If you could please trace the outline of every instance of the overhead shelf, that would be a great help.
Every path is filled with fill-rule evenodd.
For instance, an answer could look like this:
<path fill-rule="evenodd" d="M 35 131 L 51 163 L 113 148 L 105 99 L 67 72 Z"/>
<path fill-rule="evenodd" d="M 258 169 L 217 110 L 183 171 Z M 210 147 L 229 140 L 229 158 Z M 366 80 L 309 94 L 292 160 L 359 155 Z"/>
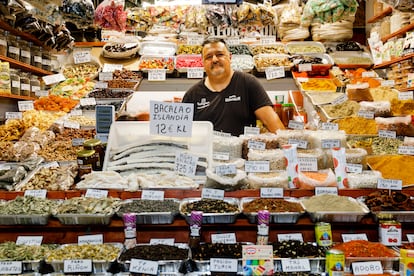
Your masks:
<path fill-rule="evenodd" d="M 393 59 L 390 61 L 385 62 L 377 65 L 374 65 L 373 69 L 378 69 L 385 68 L 395 63 L 396 63 L 412 58 L 414 58 L 414 53 L 413 53 L 405 56 Z"/>
<path fill-rule="evenodd" d="M 19 36 L 23 39 L 27 41 L 30 41 L 39 46 L 44 46 L 43 42 L 41 41 L 36 37 L 28 33 L 20 31 L 14 28 L 5 22 L 1 20 L 0 21 L 0 28 L 6 30 L 15 35 Z"/>
<path fill-rule="evenodd" d="M 8 57 L 1 55 L 0 56 L 0 60 L 2 61 L 9 62 L 12 68 L 17 68 L 39 75 L 49 75 L 53 74 L 52 72 L 27 64 Z"/>
<path fill-rule="evenodd" d="M 6 94 L 0 93 L 0 97 L 2 98 L 6 98 L 18 100 L 34 100 L 37 98 L 27 96 L 23 96 L 10 94 Z"/>
<path fill-rule="evenodd" d="M 407 32 L 413 29 L 414 29 L 414 23 L 412 23 L 402 28 L 395 32 L 385 36 L 380 39 L 384 42 L 385 42 L 394 37 L 400 36 L 405 34 Z"/>
<path fill-rule="evenodd" d="M 391 14 L 393 10 L 392 7 L 388 7 L 388 8 L 384 10 L 380 13 L 372 17 L 367 20 L 367 23 L 374 23 Z"/>

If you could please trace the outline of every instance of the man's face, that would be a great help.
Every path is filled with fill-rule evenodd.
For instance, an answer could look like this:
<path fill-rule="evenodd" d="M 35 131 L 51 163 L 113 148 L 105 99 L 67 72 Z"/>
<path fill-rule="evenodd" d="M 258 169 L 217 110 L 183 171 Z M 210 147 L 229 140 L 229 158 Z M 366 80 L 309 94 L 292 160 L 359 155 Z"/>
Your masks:
<path fill-rule="evenodd" d="M 204 45 L 203 50 L 203 61 L 205 70 L 208 76 L 219 76 L 225 74 L 229 74 L 231 66 L 230 59 L 230 54 L 228 50 L 225 45 L 221 42 L 216 42 L 218 43 L 213 43 Z"/>

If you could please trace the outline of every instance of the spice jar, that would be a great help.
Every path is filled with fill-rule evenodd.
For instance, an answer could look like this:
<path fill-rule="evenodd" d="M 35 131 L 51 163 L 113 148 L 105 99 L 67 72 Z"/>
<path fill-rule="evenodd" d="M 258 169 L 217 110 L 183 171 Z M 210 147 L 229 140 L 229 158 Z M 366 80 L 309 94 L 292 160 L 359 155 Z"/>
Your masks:
<path fill-rule="evenodd" d="M 3 31 L 1 28 L 0 30 L 0 55 L 7 56 L 7 37 L 9 33 L 8 31 Z"/>
<path fill-rule="evenodd" d="M 20 95 L 25 96 L 30 96 L 30 74 L 26 72 L 22 72 L 20 76 Z"/>
<path fill-rule="evenodd" d="M 47 71 L 51 71 L 51 55 L 49 51 L 45 49 L 43 49 L 42 52 L 42 69 L 43 69 Z"/>
<path fill-rule="evenodd" d="M 31 64 L 31 42 L 23 41 L 23 39 L 20 43 L 20 61 L 27 64 Z"/>
<path fill-rule="evenodd" d="M 282 104 L 278 103 L 276 103 L 273 105 L 274 109 L 274 110 L 280 119 L 282 118 Z"/>
<path fill-rule="evenodd" d="M 97 159 L 97 161 L 93 167 L 93 170 L 102 170 L 104 157 L 105 157 L 105 153 L 104 148 L 102 144 L 101 140 L 97 139 L 89 139 L 85 141 L 84 141 L 83 145 L 84 149 L 90 150 L 94 150 L 95 152 L 95 156 Z"/>
<path fill-rule="evenodd" d="M 35 97 L 37 92 L 40 90 L 40 81 L 36 75 L 31 75 L 30 79 L 30 83 L 31 97 Z"/>
<path fill-rule="evenodd" d="M 9 35 L 8 38 L 8 52 L 7 56 L 15 60 L 19 60 L 20 58 L 20 44 L 19 46 L 20 41 L 20 37 L 18 36 Z"/>
<path fill-rule="evenodd" d="M 11 93 L 14 95 L 20 95 L 20 81 L 19 70 L 15 69 L 10 69 L 10 73 L 11 89 Z"/>
<path fill-rule="evenodd" d="M 33 45 L 31 51 L 31 65 L 36 67 L 38 68 L 42 68 L 42 47 L 35 45 Z"/>
<path fill-rule="evenodd" d="M 286 104 L 282 104 L 282 119 L 281 117 L 282 122 L 286 128 L 288 125 L 290 120 L 293 120 L 294 116 L 294 104 L 292 103 L 284 103 Z"/>
<path fill-rule="evenodd" d="M 95 150 L 85 150 L 85 149 L 78 152 L 77 153 L 78 174 L 79 179 L 80 178 L 84 175 L 88 174 L 92 172 L 93 165 L 97 163 L 96 162 Z"/>

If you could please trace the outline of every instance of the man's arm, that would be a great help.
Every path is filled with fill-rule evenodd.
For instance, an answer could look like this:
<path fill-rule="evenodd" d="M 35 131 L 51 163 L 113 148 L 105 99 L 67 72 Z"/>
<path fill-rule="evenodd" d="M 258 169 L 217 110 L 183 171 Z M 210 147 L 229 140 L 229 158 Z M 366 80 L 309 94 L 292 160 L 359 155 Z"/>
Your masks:
<path fill-rule="evenodd" d="M 270 132 L 275 133 L 277 129 L 286 129 L 281 121 L 281 120 L 277 114 L 273 109 L 271 106 L 264 106 L 255 110 L 255 114 L 258 119 L 263 123 Z"/>

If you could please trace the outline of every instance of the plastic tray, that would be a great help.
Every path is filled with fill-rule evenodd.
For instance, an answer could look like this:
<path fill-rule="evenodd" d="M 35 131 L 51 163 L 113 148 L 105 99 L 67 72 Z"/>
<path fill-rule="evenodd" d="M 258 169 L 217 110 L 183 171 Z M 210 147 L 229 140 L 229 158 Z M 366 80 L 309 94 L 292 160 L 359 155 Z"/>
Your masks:
<path fill-rule="evenodd" d="M 50 214 L 44 215 L 26 214 L 24 215 L 0 215 L 0 225 L 47 225 L 48 223 L 49 217 L 51 216 Z"/>
<path fill-rule="evenodd" d="M 181 55 L 176 56 L 176 60 L 175 67 L 178 72 L 182 73 L 187 72 L 188 68 L 195 68 L 200 67 L 198 68 L 203 68 L 202 54 L 183 54 Z M 181 60 L 186 60 L 197 61 L 200 63 L 199 66 L 188 66 L 180 67 L 177 63 Z"/>
<path fill-rule="evenodd" d="M 92 224 L 97 225 L 106 225 L 110 224 L 113 215 L 93 214 L 58 214 L 54 216 L 59 220 L 61 224 L 68 225 L 88 225 Z"/>
<path fill-rule="evenodd" d="M 253 70 L 254 66 L 254 61 L 252 56 L 248 55 L 232 55 L 231 62 L 231 67 L 235 70 L 246 72 L 249 72 Z M 244 66 L 239 66 L 242 65 Z"/>
<path fill-rule="evenodd" d="M 229 213 L 203 213 L 203 217 L 202 224 L 228 223 L 234 223 L 238 214 L 240 214 L 239 200 L 236 198 L 224 198 L 223 200 L 228 203 L 238 206 L 239 212 Z M 191 222 L 191 218 L 190 214 L 186 214 L 181 211 L 184 205 L 188 204 L 189 203 L 201 200 L 203 198 L 186 198 L 186 199 L 181 200 L 179 210 L 180 208 L 180 214 L 184 217 L 188 224 L 192 223 Z"/>
<path fill-rule="evenodd" d="M 370 54 L 365 52 L 355 51 L 342 51 L 340 52 L 335 52 L 330 54 L 331 57 L 336 65 L 340 68 L 346 69 L 347 68 L 368 68 L 372 66 L 373 65 L 373 61 Z"/>
<path fill-rule="evenodd" d="M 269 67 L 284 67 L 287 71 L 291 69 L 293 66 L 293 62 L 289 61 L 289 56 L 285 54 L 258 54 L 260 55 L 256 55 L 253 57 L 255 66 L 258 72 L 263 72 Z M 268 60 L 273 59 L 277 60 L 281 60 L 281 62 L 277 62 L 269 63 L 266 62 L 267 66 L 259 66 L 258 61 L 261 59 Z"/>
<path fill-rule="evenodd" d="M 139 52 L 139 55 L 143 56 L 144 55 L 159 55 L 174 56 L 176 52 L 177 48 L 177 44 L 170 42 L 165 42 L 155 41 L 157 42 L 149 41 L 145 41 L 141 43 L 141 44 Z"/>
<path fill-rule="evenodd" d="M 253 44 L 249 46 L 250 51 L 253 55 L 262 54 L 288 54 L 285 44 L 278 42 L 280 43 L 268 44 Z M 271 50 L 274 49 L 274 51 Z"/>
<path fill-rule="evenodd" d="M 325 53 L 326 51 L 324 45 L 320 42 L 306 41 L 302 41 L 304 42 L 290 42 L 286 43 L 286 48 L 289 54 L 300 54 L 319 53 Z M 297 47 L 302 47 L 304 48 L 300 50 L 302 51 L 298 51 Z M 308 51 L 306 47 L 310 47 L 308 49 Z"/>
<path fill-rule="evenodd" d="M 304 93 L 309 99 L 313 105 L 320 105 L 329 104 L 333 102 L 336 99 L 344 95 L 344 93 L 330 92 L 325 93 L 315 92 L 311 92 L 305 91 Z"/>
<path fill-rule="evenodd" d="M 157 65 L 158 66 L 150 69 L 166 69 L 167 71 L 165 72 L 170 73 L 174 72 L 175 64 L 175 56 L 161 55 L 143 55 L 145 56 L 141 56 L 138 67 L 139 70 L 143 72 L 148 72 L 150 68 L 146 68 L 142 66 L 145 61 L 152 60 L 160 61 L 162 65 L 162 67 Z M 164 68 L 170 61 L 173 63 L 169 66 L 169 68 Z"/>
<path fill-rule="evenodd" d="M 312 69 L 311 73 L 316 73 L 328 70 L 333 66 L 334 62 L 330 55 L 323 53 L 308 53 L 304 54 L 299 55 L 305 57 L 319 58 L 323 61 L 322 62 L 321 64 L 313 64 L 312 62 Z M 295 66 L 298 70 L 299 65 L 297 64 Z"/>
<path fill-rule="evenodd" d="M 297 79 L 298 85 L 303 92 L 321 92 L 323 93 L 328 92 L 332 92 L 330 93 L 336 92 L 336 85 L 334 81 L 330 79 L 318 78 L 309 78 L 304 81 L 299 81 L 299 79 Z M 319 90 L 315 87 L 314 89 L 306 89 L 303 87 L 303 83 L 304 83 L 311 80 L 314 80 L 324 82 L 328 82 L 332 84 L 332 88 L 330 89 L 323 90 Z"/>

